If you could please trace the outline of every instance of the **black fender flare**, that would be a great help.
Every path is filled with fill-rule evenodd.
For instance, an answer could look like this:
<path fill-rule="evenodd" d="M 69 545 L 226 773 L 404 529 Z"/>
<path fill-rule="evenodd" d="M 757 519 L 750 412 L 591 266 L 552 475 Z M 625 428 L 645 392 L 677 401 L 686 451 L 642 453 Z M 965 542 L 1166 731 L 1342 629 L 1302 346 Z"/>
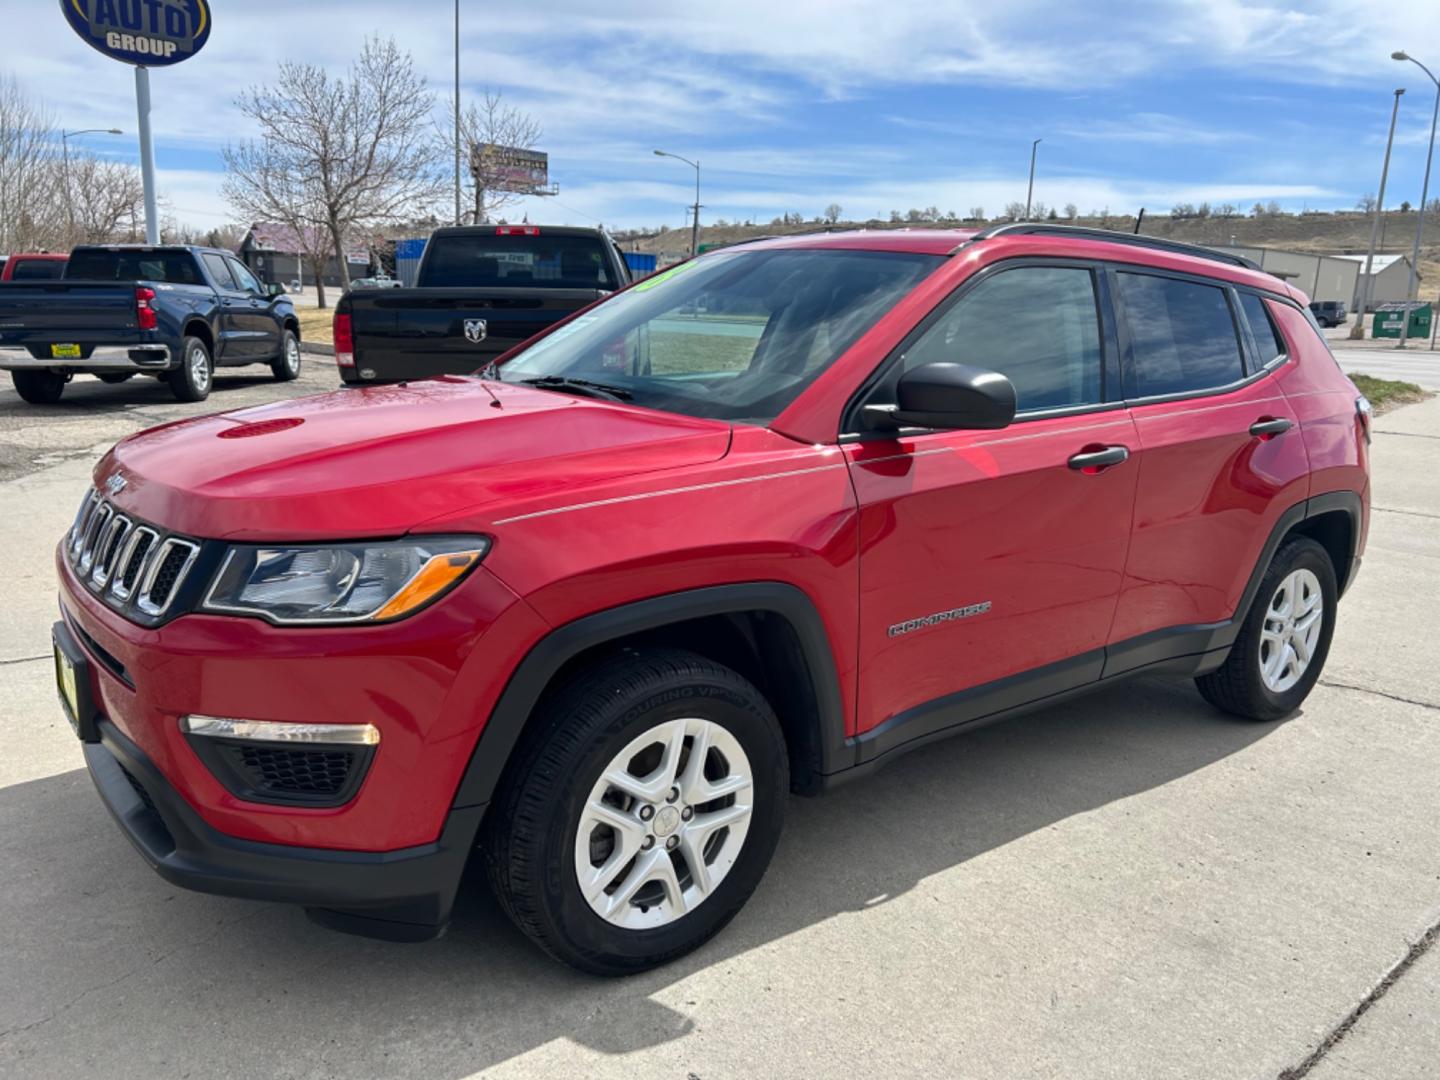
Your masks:
<path fill-rule="evenodd" d="M 539 699 L 564 664 L 584 651 L 637 633 L 706 616 L 760 612 L 772 613 L 788 621 L 795 632 L 812 685 L 818 720 L 819 770 L 825 774 L 853 764 L 853 751 L 845 745 L 845 719 L 838 675 L 824 623 L 809 596 L 798 587 L 780 582 L 756 582 L 703 587 L 636 601 L 578 618 L 549 632 L 528 653 L 512 673 L 477 740 L 452 804 L 452 810 L 488 804 Z"/>

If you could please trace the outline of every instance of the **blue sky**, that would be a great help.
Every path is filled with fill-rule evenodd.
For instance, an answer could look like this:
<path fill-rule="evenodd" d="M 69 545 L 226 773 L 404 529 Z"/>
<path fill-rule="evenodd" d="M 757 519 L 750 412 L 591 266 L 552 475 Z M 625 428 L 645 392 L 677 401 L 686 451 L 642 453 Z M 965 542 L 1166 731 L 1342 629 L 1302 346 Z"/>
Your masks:
<path fill-rule="evenodd" d="M 930 205 L 963 213 L 979 205 L 993 215 L 1024 195 L 1031 139 L 1041 138 L 1036 200 L 1091 209 L 1166 211 L 1173 203 L 1278 201 L 1287 208 L 1347 208 L 1377 184 L 1392 89 L 1406 86 L 1387 203 L 1418 199 L 1435 88 L 1415 66 L 1390 60 L 1391 50 L 1404 47 L 1440 73 L 1440 25 L 1433 0 L 1276 2 L 1164 0 L 1107 3 L 764 0 L 638 2 L 462 0 L 462 95 L 493 86 L 540 121 L 560 197 L 507 211 L 551 222 L 681 226 L 693 191 L 690 169 L 650 154 L 656 146 L 702 161 L 704 218 L 768 220 L 787 211 L 812 216 L 833 201 L 857 218 Z M 198 58 L 152 74 L 161 192 L 176 219 L 204 227 L 234 218 L 219 195 L 220 147 L 248 132 L 232 101 L 245 85 L 267 81 L 279 59 L 305 60 L 343 71 L 369 32 L 395 36 L 448 101 L 451 73 L 452 0 L 211 0 L 216 19 L 210 42 Z M 0 69 L 46 101 L 65 128 L 120 127 L 127 135 L 85 137 L 95 151 L 133 158 L 135 122 L 132 69 L 96 54 L 68 29 L 54 0 L 0 0 L 7 37 Z"/>

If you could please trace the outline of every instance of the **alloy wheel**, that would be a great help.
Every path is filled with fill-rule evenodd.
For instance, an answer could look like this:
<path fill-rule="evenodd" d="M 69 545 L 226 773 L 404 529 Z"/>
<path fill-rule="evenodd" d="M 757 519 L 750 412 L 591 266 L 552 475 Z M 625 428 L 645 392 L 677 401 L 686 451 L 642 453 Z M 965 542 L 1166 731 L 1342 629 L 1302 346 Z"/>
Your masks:
<path fill-rule="evenodd" d="M 671 924 L 711 897 L 733 867 L 745 841 L 751 819 L 754 785 L 750 762 L 736 738 L 716 722 L 694 717 L 665 721 L 637 737 L 611 759 L 585 801 L 575 839 L 575 868 L 580 891 L 593 911 L 612 924 L 629 929 L 651 929 Z"/>
<path fill-rule="evenodd" d="M 1281 581 L 1267 609 L 1260 633 L 1259 656 L 1261 678 L 1268 689 L 1275 693 L 1284 693 L 1293 687 L 1303 676 L 1313 658 L 1323 625 L 1324 601 L 1319 579 L 1311 570 L 1302 568 L 1292 572 Z"/>

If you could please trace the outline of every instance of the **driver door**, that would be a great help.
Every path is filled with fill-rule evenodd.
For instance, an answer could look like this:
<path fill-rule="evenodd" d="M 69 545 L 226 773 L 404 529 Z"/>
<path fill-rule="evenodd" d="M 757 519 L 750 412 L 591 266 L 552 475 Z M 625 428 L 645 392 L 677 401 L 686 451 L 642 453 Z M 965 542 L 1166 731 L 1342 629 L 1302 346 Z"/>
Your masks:
<path fill-rule="evenodd" d="M 949 360 L 1001 372 L 1016 386 L 1018 411 L 1014 423 L 1004 430 L 923 432 L 851 442 L 846 449 L 861 513 L 860 654 L 867 659 L 860 673 L 857 731 L 898 742 L 1098 679 L 1123 578 L 1138 472 L 1134 460 L 1087 468 L 1083 454 L 1136 447 L 1135 429 L 1112 376 L 1116 345 L 1100 274 L 1088 264 L 1004 264 L 965 285 L 912 332 L 866 403 L 891 403 L 900 372 L 920 364 Z"/>

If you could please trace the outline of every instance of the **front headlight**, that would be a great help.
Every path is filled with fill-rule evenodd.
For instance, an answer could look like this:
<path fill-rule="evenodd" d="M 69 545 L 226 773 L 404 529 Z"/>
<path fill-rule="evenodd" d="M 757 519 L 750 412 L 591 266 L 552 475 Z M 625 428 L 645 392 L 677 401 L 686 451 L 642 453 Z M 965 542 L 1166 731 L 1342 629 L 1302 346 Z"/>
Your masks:
<path fill-rule="evenodd" d="M 392 542 L 316 546 L 232 545 L 201 607 L 206 611 L 259 616 L 275 623 L 313 624 L 385 621 L 403 617 L 443 595 L 479 562 L 491 546 L 484 537 L 422 537 Z"/>

